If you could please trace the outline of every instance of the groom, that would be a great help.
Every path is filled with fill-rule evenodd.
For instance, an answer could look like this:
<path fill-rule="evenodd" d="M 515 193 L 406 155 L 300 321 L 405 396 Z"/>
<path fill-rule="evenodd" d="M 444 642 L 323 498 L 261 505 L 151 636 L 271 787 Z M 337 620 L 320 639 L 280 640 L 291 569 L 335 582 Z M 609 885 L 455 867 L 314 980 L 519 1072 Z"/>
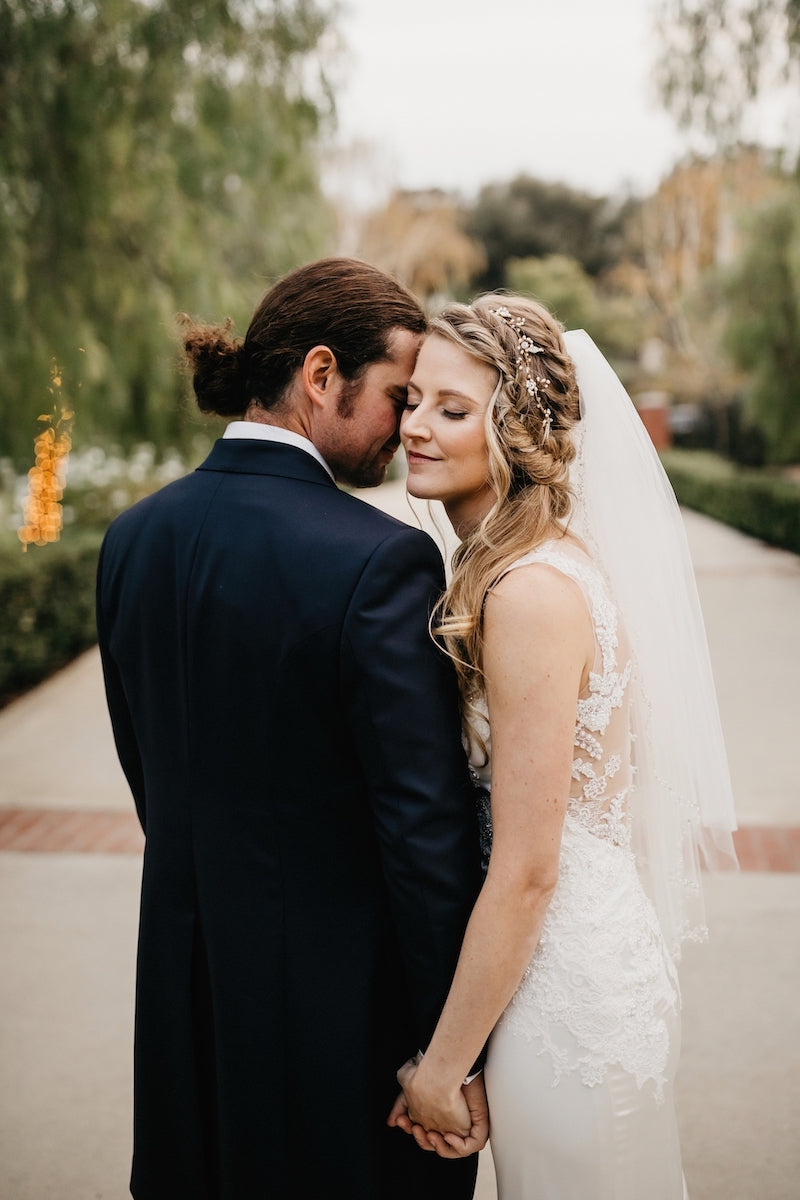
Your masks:
<path fill-rule="evenodd" d="M 428 611 L 443 586 L 441 559 L 430 539 L 338 489 L 335 482 L 378 485 L 398 445 L 398 418 L 425 324 L 417 302 L 391 279 L 364 263 L 333 258 L 298 269 L 266 293 L 241 348 L 217 346 L 213 360 L 217 412 L 237 415 L 200 468 L 124 513 L 106 534 L 98 573 L 98 624 L 108 701 L 117 747 L 145 834 L 136 1006 L 133 1195 L 137 1200 L 368 1200 L 469 1198 L 473 1193 L 477 1157 L 445 1162 L 385 1122 L 397 1090 L 395 1070 L 429 1040 L 445 997 L 479 881 L 477 838 L 453 675 L 428 635 Z M 465 1089 L 473 1115 L 483 1105 L 480 1079 Z M 211 403 L 196 359 L 195 387 L 206 411 Z"/>

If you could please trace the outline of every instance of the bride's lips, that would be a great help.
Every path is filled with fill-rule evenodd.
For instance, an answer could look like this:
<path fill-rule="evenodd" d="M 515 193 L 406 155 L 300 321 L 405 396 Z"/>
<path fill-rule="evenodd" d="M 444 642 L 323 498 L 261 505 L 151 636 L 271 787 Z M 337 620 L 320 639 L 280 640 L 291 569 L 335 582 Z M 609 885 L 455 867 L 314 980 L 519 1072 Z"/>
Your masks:
<path fill-rule="evenodd" d="M 432 462 L 438 461 L 438 460 L 417 452 L 409 451 L 407 453 L 407 457 L 409 464 L 413 463 Z"/>

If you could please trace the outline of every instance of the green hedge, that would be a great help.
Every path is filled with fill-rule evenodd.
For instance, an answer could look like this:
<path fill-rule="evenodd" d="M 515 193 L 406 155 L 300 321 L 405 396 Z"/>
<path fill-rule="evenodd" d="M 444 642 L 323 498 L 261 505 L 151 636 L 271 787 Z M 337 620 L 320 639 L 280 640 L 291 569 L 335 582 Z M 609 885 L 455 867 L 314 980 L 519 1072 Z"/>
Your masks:
<path fill-rule="evenodd" d="M 800 486 L 785 477 L 762 470 L 741 468 L 720 457 L 707 452 L 673 449 L 662 452 L 662 460 L 679 502 L 689 508 L 694 509 L 769 543 L 800 554 Z"/>
<path fill-rule="evenodd" d="M 42 547 L 31 546 L 25 554 L 18 543 L 5 542 L 0 547 L 0 706 L 47 677 L 96 641 L 94 606 L 96 565 L 102 536 L 101 532 L 82 532 L 67 530 L 60 542 Z"/>

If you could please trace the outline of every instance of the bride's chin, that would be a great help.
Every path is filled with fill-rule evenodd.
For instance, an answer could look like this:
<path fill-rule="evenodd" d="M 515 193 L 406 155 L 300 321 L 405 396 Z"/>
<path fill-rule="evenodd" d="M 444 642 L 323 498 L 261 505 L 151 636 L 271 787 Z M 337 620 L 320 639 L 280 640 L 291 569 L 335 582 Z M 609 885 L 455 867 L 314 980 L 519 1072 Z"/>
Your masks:
<path fill-rule="evenodd" d="M 405 479 L 406 490 L 408 495 L 414 498 L 429 501 L 439 500 L 442 497 L 420 482 L 416 481 L 410 475 Z"/>

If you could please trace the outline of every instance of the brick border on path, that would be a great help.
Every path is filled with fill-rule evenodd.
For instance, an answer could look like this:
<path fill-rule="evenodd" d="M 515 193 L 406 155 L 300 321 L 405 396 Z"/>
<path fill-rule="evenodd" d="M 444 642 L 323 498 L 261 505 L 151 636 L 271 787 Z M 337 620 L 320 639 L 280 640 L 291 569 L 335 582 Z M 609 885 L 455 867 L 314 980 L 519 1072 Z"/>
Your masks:
<path fill-rule="evenodd" d="M 141 854 L 144 844 L 144 839 L 135 813 L 33 808 L 0 808 L 0 851 L 62 853 Z M 742 871 L 779 872 L 800 872 L 800 827 L 770 826 L 746 826 L 733 835 Z"/>
<path fill-rule="evenodd" d="M 143 852 L 144 838 L 135 812 L 119 812 L 30 808 L 0 808 L 0 851 L 73 853 L 139 854 Z"/>

